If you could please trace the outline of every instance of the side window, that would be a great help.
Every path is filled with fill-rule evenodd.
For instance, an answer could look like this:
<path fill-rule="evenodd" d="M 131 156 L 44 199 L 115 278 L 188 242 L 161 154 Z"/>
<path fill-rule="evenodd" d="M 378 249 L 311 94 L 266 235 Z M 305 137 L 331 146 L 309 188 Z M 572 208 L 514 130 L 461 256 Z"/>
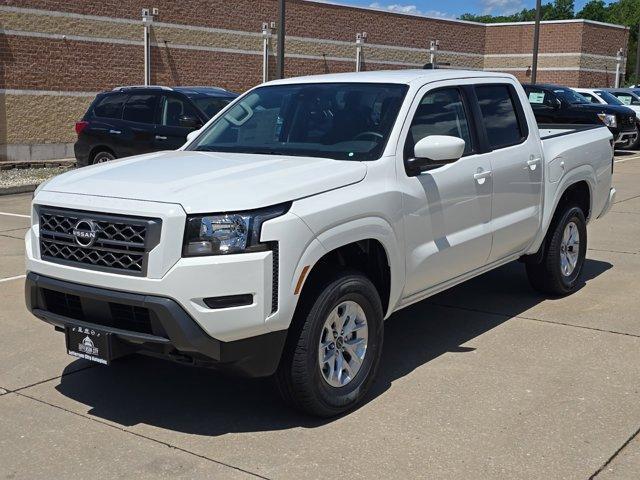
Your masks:
<path fill-rule="evenodd" d="M 545 104 L 545 91 L 531 88 L 526 88 L 526 92 L 528 95 L 529 102 L 533 105 L 541 105 Z"/>
<path fill-rule="evenodd" d="M 123 106 L 126 99 L 126 94 L 108 94 L 101 100 L 97 104 L 93 109 L 93 112 L 96 117 L 118 119 L 122 119 Z"/>
<path fill-rule="evenodd" d="M 207 97 L 201 97 L 192 99 L 199 108 L 210 118 L 211 118 L 226 106 L 232 100 L 227 98 Z"/>
<path fill-rule="evenodd" d="M 180 127 L 180 118 L 182 116 L 199 118 L 195 109 L 188 103 L 177 97 L 169 96 L 163 96 L 162 99 L 161 115 L 160 124 L 164 126 Z"/>
<path fill-rule="evenodd" d="M 627 93 L 616 92 L 612 93 L 625 105 L 640 105 L 640 102 L 631 95 Z"/>
<path fill-rule="evenodd" d="M 578 93 L 590 102 L 595 104 L 599 104 L 599 101 L 592 95 L 588 93 L 582 92 L 580 92 Z"/>
<path fill-rule="evenodd" d="M 153 124 L 156 105 L 158 96 L 154 94 L 132 94 L 124 105 L 123 119 L 133 122 L 149 124 Z"/>
<path fill-rule="evenodd" d="M 404 153 L 406 158 L 412 157 L 414 153 L 414 146 L 420 140 L 431 135 L 446 135 L 460 138 L 465 141 L 464 155 L 472 153 L 474 149 L 470 132 L 470 127 L 461 92 L 458 88 L 444 88 L 427 93 L 422 99 L 417 109 L 408 132 Z"/>
<path fill-rule="evenodd" d="M 507 85 L 485 85 L 476 87 L 476 92 L 489 143 L 492 149 L 502 148 L 521 143 L 525 135 L 521 127 L 511 90 Z"/>

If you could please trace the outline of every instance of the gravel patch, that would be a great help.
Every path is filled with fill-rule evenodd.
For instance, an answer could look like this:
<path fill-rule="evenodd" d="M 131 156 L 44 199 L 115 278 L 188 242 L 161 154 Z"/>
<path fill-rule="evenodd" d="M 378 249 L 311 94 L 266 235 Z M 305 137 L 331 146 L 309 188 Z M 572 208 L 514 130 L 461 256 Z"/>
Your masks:
<path fill-rule="evenodd" d="M 34 168 L 15 168 L 8 170 L 4 170 L 0 171 L 0 188 L 19 187 L 19 186 L 39 184 L 47 179 L 70 170 L 70 167 L 62 166 L 60 167 Z"/>

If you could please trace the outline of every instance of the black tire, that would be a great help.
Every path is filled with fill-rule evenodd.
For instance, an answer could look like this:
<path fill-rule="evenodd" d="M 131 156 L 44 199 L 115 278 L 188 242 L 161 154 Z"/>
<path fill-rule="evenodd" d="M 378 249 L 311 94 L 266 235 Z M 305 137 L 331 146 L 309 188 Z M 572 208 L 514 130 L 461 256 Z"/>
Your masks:
<path fill-rule="evenodd" d="M 547 234 L 545 251 L 541 263 L 527 263 L 526 268 L 528 279 L 533 288 L 543 293 L 558 296 L 566 295 L 573 292 L 576 288 L 583 268 L 586 255 L 587 243 L 587 233 L 585 215 L 579 207 L 572 205 L 566 207 L 553 221 Z M 579 235 L 578 255 L 576 264 L 572 271 L 568 274 L 563 273 L 561 265 L 561 255 L 563 251 L 562 241 L 565 229 L 570 223 L 574 224 Z"/>
<path fill-rule="evenodd" d="M 94 154 L 91 160 L 91 164 L 95 164 L 107 162 L 115 159 L 116 158 L 114 154 L 109 151 L 105 150 L 101 150 Z"/>
<path fill-rule="evenodd" d="M 362 399 L 374 380 L 382 352 L 383 336 L 383 310 L 377 290 L 369 279 L 357 272 L 342 272 L 330 281 L 311 289 L 302 299 L 296 313 L 276 376 L 278 388 L 285 402 L 297 409 L 315 416 L 327 418 L 341 414 L 355 407 Z M 366 351 L 360 368 L 355 375 L 346 385 L 338 387 L 331 386 L 325 379 L 321 370 L 318 351 L 324 325 L 330 313 L 342 303 L 349 301 L 355 302 L 365 314 L 368 327 L 368 337 Z"/>
<path fill-rule="evenodd" d="M 637 136 L 635 141 L 631 143 L 626 147 L 623 149 L 628 150 L 637 150 L 640 146 L 640 127 L 637 123 L 636 126 L 636 130 Z"/>

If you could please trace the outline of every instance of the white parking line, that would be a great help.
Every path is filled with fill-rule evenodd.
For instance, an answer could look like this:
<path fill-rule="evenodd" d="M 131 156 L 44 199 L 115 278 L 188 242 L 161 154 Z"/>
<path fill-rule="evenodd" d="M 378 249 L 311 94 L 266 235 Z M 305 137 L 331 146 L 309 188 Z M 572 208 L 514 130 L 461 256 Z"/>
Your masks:
<path fill-rule="evenodd" d="M 640 160 L 640 156 L 632 156 L 632 157 L 616 160 L 614 160 L 614 163 L 622 163 L 631 160 Z"/>
<path fill-rule="evenodd" d="M 10 277 L 0 279 L 0 283 L 6 282 L 14 280 L 22 279 L 26 278 L 26 275 L 22 274 L 24 275 L 21 275 Z"/>
<path fill-rule="evenodd" d="M 0 215 L 12 216 L 16 217 L 27 218 L 31 218 L 31 216 L 29 215 L 19 214 L 3 212 L 0 212 Z"/>

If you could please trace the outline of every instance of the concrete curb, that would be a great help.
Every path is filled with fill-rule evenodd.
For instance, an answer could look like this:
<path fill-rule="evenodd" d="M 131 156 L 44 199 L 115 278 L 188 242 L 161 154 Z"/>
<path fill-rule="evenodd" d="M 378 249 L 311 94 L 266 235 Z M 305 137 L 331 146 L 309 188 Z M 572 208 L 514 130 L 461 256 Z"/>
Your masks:
<path fill-rule="evenodd" d="M 22 169 L 37 168 L 46 168 L 64 166 L 75 166 L 76 162 L 75 158 L 68 158 L 64 159 L 47 160 L 33 161 L 0 161 L 0 170 Z"/>
<path fill-rule="evenodd" d="M 6 195 L 26 193 L 31 193 L 37 188 L 39 184 L 31 184 L 29 185 L 24 185 L 0 188 L 0 196 Z"/>

